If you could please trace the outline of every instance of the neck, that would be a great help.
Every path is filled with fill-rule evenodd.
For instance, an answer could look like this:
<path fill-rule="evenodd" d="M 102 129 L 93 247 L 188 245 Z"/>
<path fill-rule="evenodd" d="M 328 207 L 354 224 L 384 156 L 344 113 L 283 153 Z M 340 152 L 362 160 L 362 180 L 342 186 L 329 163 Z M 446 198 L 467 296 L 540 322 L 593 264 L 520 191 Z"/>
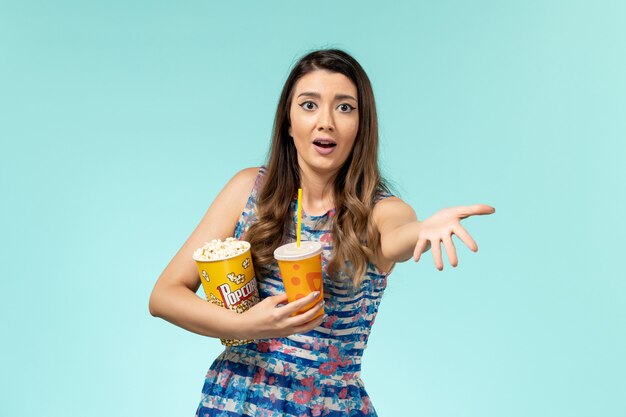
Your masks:
<path fill-rule="evenodd" d="M 300 186 L 303 191 L 303 200 L 302 202 L 303 210 L 310 215 L 321 215 L 334 208 L 334 190 L 333 183 L 336 173 L 318 172 L 312 170 L 308 167 L 300 166 L 300 178 L 301 182 Z"/>

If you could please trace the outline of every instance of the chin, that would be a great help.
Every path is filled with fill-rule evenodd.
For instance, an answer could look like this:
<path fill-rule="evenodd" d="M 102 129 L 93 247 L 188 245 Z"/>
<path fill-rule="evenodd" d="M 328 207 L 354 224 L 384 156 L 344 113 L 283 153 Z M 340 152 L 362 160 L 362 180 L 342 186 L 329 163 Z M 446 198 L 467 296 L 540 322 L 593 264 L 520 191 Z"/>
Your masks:
<path fill-rule="evenodd" d="M 331 157 L 314 154 L 305 160 L 299 157 L 298 163 L 300 167 L 306 166 L 313 171 L 321 173 L 334 173 L 340 170 L 348 158 L 338 158 L 334 155 Z"/>

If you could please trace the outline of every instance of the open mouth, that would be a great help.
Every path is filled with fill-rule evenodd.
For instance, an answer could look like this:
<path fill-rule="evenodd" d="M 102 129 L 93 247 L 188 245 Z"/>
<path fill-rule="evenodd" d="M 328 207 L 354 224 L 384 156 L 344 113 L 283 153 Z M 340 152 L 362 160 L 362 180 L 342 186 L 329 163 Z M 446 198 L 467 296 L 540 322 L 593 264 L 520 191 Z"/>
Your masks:
<path fill-rule="evenodd" d="M 330 140 L 321 139 L 317 139 L 313 141 L 313 145 L 326 149 L 334 148 L 337 144 L 334 141 Z"/>

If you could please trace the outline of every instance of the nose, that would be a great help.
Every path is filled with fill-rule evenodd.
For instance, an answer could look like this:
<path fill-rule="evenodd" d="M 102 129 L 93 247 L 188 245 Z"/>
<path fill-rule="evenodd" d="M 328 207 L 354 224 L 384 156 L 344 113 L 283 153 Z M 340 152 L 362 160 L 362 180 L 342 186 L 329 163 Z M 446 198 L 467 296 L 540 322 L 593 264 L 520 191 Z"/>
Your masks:
<path fill-rule="evenodd" d="M 333 131 L 335 127 L 334 126 L 334 120 L 333 116 L 332 109 L 326 109 L 322 110 L 318 113 L 319 115 L 317 122 L 317 127 L 318 131 L 325 131 L 323 130 Z"/>

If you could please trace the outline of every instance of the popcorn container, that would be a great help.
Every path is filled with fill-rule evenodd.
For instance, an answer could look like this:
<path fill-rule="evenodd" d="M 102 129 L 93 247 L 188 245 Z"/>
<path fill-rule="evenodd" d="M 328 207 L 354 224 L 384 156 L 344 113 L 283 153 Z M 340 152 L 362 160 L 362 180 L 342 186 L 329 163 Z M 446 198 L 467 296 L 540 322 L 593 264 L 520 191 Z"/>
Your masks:
<path fill-rule="evenodd" d="M 322 248 L 320 242 L 310 241 L 302 241 L 300 246 L 298 247 L 296 242 L 289 243 L 281 246 L 275 250 L 274 256 L 277 261 L 289 303 L 304 297 L 310 293 L 316 291 L 320 292 L 319 296 L 313 302 L 296 312 L 296 314 L 301 314 L 307 311 L 323 300 L 323 284 L 321 254 Z M 323 307 L 315 317 L 319 317 L 325 313 Z"/>
<path fill-rule="evenodd" d="M 204 292 L 208 301 L 241 314 L 260 301 L 259 293 L 250 251 L 250 244 L 245 241 L 239 241 L 234 238 L 228 238 L 223 242 L 217 239 L 194 251 L 193 258 L 196 262 Z M 249 343 L 254 340 L 221 339 L 222 344 L 228 346 L 237 346 Z"/>

